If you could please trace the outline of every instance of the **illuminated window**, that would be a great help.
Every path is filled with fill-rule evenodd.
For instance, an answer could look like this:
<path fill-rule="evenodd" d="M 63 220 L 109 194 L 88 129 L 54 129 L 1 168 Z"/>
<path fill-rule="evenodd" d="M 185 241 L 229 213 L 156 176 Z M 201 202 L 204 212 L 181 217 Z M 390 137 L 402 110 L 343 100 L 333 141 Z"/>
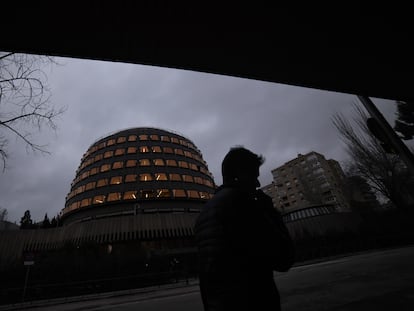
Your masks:
<path fill-rule="evenodd" d="M 98 145 L 98 149 L 101 149 L 105 147 L 107 145 L 105 144 L 107 143 L 103 142 Z"/>
<path fill-rule="evenodd" d="M 180 155 L 184 155 L 184 153 L 182 149 L 176 149 L 178 148 L 174 149 L 175 154 Z"/>
<path fill-rule="evenodd" d="M 102 165 L 100 170 L 102 171 L 100 172 L 104 172 L 109 171 L 111 166 L 109 165 L 111 164 L 104 164 Z"/>
<path fill-rule="evenodd" d="M 136 193 L 137 195 L 137 191 L 128 191 L 124 193 L 124 195 L 123 199 L 126 200 L 135 200 L 137 198 Z"/>
<path fill-rule="evenodd" d="M 167 166 L 172 166 L 176 167 L 177 166 L 177 162 L 175 160 L 171 159 L 167 159 L 166 162 Z"/>
<path fill-rule="evenodd" d="M 167 180 L 167 177 L 165 173 L 156 173 L 155 176 L 155 180 L 159 181 L 163 181 Z"/>
<path fill-rule="evenodd" d="M 203 179 L 200 177 L 194 177 L 194 182 L 199 184 L 203 184 Z"/>
<path fill-rule="evenodd" d="M 101 179 L 99 180 L 98 181 L 96 187 L 98 187 L 107 186 L 108 184 L 108 179 Z"/>
<path fill-rule="evenodd" d="M 196 165 L 192 163 L 190 163 L 189 166 L 192 170 L 198 171 L 198 169 L 197 165 Z"/>
<path fill-rule="evenodd" d="M 188 168 L 189 167 L 187 162 L 183 161 L 179 161 L 179 167 L 186 168 Z"/>
<path fill-rule="evenodd" d="M 87 184 L 86 185 L 85 190 L 90 190 L 95 188 L 95 184 L 97 184 L 95 182 L 91 182 Z"/>
<path fill-rule="evenodd" d="M 182 145 L 187 146 L 187 142 L 181 139 L 180 138 L 179 143 Z"/>
<path fill-rule="evenodd" d="M 118 137 L 117 139 L 117 143 L 122 143 L 126 142 L 126 137 Z"/>
<path fill-rule="evenodd" d="M 185 190 L 181 189 L 174 189 L 173 192 L 173 196 L 176 197 L 186 197 L 186 195 Z"/>
<path fill-rule="evenodd" d="M 184 151 L 184 155 L 187 157 L 192 158 L 192 156 L 191 152 L 187 151 Z"/>
<path fill-rule="evenodd" d="M 108 202 L 112 201 L 116 201 L 121 199 L 121 193 L 117 192 L 113 193 L 109 193 L 108 196 L 107 200 Z"/>
<path fill-rule="evenodd" d="M 81 186 L 77 188 L 76 187 L 75 194 L 79 194 L 85 191 L 85 185 L 83 185 Z"/>
<path fill-rule="evenodd" d="M 88 199 L 83 199 L 80 204 L 80 207 L 85 207 L 91 205 L 91 198 L 86 198 Z"/>
<path fill-rule="evenodd" d="M 169 174 L 169 179 L 172 181 L 181 181 L 181 176 L 178 174 Z"/>
<path fill-rule="evenodd" d="M 148 153 L 149 152 L 149 148 L 146 146 L 140 146 L 140 153 Z"/>
<path fill-rule="evenodd" d="M 122 176 L 115 176 L 111 178 L 110 183 L 111 184 L 118 184 L 122 183 Z"/>
<path fill-rule="evenodd" d="M 118 156 L 126 154 L 125 153 L 125 149 L 117 149 L 115 152 L 115 156 Z"/>
<path fill-rule="evenodd" d="M 130 135 L 128 138 L 129 143 L 130 142 L 135 141 L 137 141 L 137 136 L 135 135 Z"/>
<path fill-rule="evenodd" d="M 95 156 L 95 162 L 103 159 L 103 154 L 99 154 Z"/>
<path fill-rule="evenodd" d="M 188 182 L 194 182 L 193 177 L 189 175 L 182 175 L 183 179 L 183 181 Z"/>
<path fill-rule="evenodd" d="M 160 146 L 152 146 L 152 152 L 157 153 L 161 153 L 162 151 Z"/>
<path fill-rule="evenodd" d="M 141 190 L 140 193 L 140 197 L 146 199 L 150 198 L 154 198 L 156 196 L 156 192 L 155 194 L 154 190 Z"/>
<path fill-rule="evenodd" d="M 159 140 L 159 136 L 154 134 L 152 135 L 150 135 L 150 139 L 153 140 Z"/>
<path fill-rule="evenodd" d="M 188 190 L 187 193 L 188 193 L 188 197 L 193 198 L 198 198 L 200 197 L 198 191 L 192 190 Z"/>
<path fill-rule="evenodd" d="M 139 135 L 139 140 L 143 141 L 148 140 L 148 135 L 146 135 L 142 134 L 144 135 Z"/>
<path fill-rule="evenodd" d="M 209 198 L 209 194 L 206 192 L 199 192 L 200 198 L 204 199 L 208 199 Z"/>
<path fill-rule="evenodd" d="M 154 159 L 153 162 L 154 160 L 154 165 L 157 166 L 164 166 L 165 164 L 164 165 L 164 160 L 162 159 Z"/>
<path fill-rule="evenodd" d="M 126 167 L 135 167 L 137 164 L 137 160 L 127 160 L 126 165 Z"/>
<path fill-rule="evenodd" d="M 99 168 L 97 167 L 93 168 L 90 170 L 90 175 L 94 175 L 98 173 L 99 172 Z"/>
<path fill-rule="evenodd" d="M 165 135 L 161 136 L 161 141 L 170 142 L 170 138 L 167 136 L 163 136 Z"/>
<path fill-rule="evenodd" d="M 139 161 L 139 165 L 142 166 L 150 166 L 151 164 L 149 159 L 140 159 Z"/>
<path fill-rule="evenodd" d="M 128 147 L 127 150 L 128 155 L 129 154 L 133 154 L 137 152 L 137 148 L 135 147 Z"/>
<path fill-rule="evenodd" d="M 94 197 L 93 200 L 93 204 L 101 204 L 105 202 L 105 195 L 98 195 Z"/>
<path fill-rule="evenodd" d="M 80 202 L 79 201 L 72 203 L 70 206 L 70 210 L 77 209 L 80 207 Z"/>
<path fill-rule="evenodd" d="M 164 154 L 165 153 L 170 153 L 170 154 L 174 153 L 173 148 L 169 147 L 163 147 Z"/>
<path fill-rule="evenodd" d="M 204 183 L 205 185 L 210 187 L 214 187 L 213 183 L 209 180 L 205 179 L 204 178 Z"/>
<path fill-rule="evenodd" d="M 89 175 L 89 171 L 87 171 L 81 174 L 81 179 L 84 179 L 88 177 Z"/>
<path fill-rule="evenodd" d="M 137 178 L 137 175 L 133 174 L 128 174 L 130 175 L 126 175 L 125 180 L 125 182 L 136 182 Z"/>
<path fill-rule="evenodd" d="M 107 146 L 110 146 L 115 144 L 115 139 L 109 139 L 107 142 Z"/>
<path fill-rule="evenodd" d="M 113 169 L 119 169 L 123 167 L 123 161 L 116 161 L 118 162 L 114 162 L 113 165 Z"/>
<path fill-rule="evenodd" d="M 106 151 L 104 154 L 104 158 L 108 158 L 112 157 L 114 152 L 112 151 Z"/>
<path fill-rule="evenodd" d="M 179 139 L 175 137 L 171 137 L 171 142 L 179 144 Z"/>
<path fill-rule="evenodd" d="M 169 189 L 160 189 L 156 191 L 156 197 L 171 197 L 171 194 Z"/>
<path fill-rule="evenodd" d="M 150 174 L 140 174 L 140 181 L 151 181 L 152 179 L 152 175 Z"/>

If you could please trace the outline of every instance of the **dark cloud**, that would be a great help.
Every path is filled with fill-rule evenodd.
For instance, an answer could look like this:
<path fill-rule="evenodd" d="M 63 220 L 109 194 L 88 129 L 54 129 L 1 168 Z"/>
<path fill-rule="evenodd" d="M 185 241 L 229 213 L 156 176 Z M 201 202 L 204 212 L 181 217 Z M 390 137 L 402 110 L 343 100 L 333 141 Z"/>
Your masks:
<path fill-rule="evenodd" d="M 348 115 L 357 99 L 354 95 L 337 93 L 204 73 L 137 65 L 61 58 L 59 62 L 63 64 L 54 68 L 49 74 L 49 81 L 52 91 L 52 101 L 58 106 L 66 106 L 67 110 L 58 121 L 58 130 L 54 133 L 44 131 L 38 135 L 39 140 L 49 142 L 50 155 L 36 155 L 26 152 L 24 147 L 19 141 L 11 146 L 12 156 L 9 160 L 10 167 L 0 178 L 0 205 L 9 210 L 9 220 L 19 221 L 25 210 L 29 209 L 36 220 L 42 220 L 46 212 L 52 218 L 64 207 L 65 198 L 83 154 L 94 141 L 113 132 L 126 128 L 146 126 L 157 127 L 177 132 L 191 139 L 201 151 L 217 183 L 221 183 L 220 167 L 222 159 L 232 145 L 242 145 L 265 157 L 266 161 L 261 170 L 261 184 L 265 185 L 271 181 L 271 170 L 297 156 L 313 150 L 340 161 L 346 160 L 344 148 L 331 121 L 331 116 L 338 111 Z M 375 100 L 390 118 L 394 117 L 395 109 L 392 101 Z"/>

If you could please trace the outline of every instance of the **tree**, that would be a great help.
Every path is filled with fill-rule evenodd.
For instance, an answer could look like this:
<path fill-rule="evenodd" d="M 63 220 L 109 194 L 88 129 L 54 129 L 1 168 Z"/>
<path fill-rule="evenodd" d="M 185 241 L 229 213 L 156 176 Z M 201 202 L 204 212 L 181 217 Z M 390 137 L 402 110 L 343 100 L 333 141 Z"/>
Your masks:
<path fill-rule="evenodd" d="M 26 210 L 23 217 L 21 218 L 20 225 L 20 229 L 32 229 L 34 227 L 33 222 L 31 218 L 31 215 L 29 210 Z"/>
<path fill-rule="evenodd" d="M 352 120 L 356 123 L 354 128 L 349 120 L 341 114 L 335 114 L 333 117 L 333 122 L 346 146 L 349 155 L 351 160 L 348 169 L 348 175 L 358 175 L 366 180 L 377 194 L 390 200 L 398 207 L 407 207 L 407 197 L 411 196 L 407 185 L 413 181 L 404 163 L 397 154 L 389 153 L 385 151 L 381 141 L 377 139 L 367 126 L 368 115 L 359 107 L 355 105 L 355 115 Z"/>
<path fill-rule="evenodd" d="M 44 219 L 42 223 L 42 228 L 49 228 L 51 227 L 51 223 L 47 215 L 47 214 L 46 212 Z"/>
<path fill-rule="evenodd" d="M 6 221 L 7 219 L 8 212 L 7 209 L 3 208 L 0 208 L 0 221 Z"/>
<path fill-rule="evenodd" d="M 50 103 L 50 91 L 47 84 L 47 77 L 42 68 L 48 64 L 57 64 L 51 57 L 44 56 L 10 53 L 0 52 L 0 158 L 2 162 L 3 170 L 6 168 L 6 161 L 8 157 L 7 147 L 9 138 L 14 136 L 21 140 L 25 144 L 27 149 L 35 152 L 48 153 L 46 146 L 36 143 L 32 136 L 34 132 L 39 131 L 45 126 L 54 130 L 56 129 L 55 119 L 64 112 L 64 108 L 57 109 Z"/>
<path fill-rule="evenodd" d="M 414 102 L 397 101 L 397 118 L 395 122 L 394 129 L 397 132 L 401 134 L 400 137 L 405 140 L 409 140 L 413 139 L 414 133 Z"/>

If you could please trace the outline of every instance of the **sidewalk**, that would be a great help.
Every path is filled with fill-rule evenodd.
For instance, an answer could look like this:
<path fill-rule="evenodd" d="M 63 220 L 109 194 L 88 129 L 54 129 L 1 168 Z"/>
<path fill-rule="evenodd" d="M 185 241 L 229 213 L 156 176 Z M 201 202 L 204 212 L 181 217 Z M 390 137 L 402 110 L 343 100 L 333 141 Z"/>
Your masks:
<path fill-rule="evenodd" d="M 7 310 L 20 310 L 43 307 L 41 310 L 46 310 L 48 306 L 52 310 L 78 310 L 78 304 L 82 304 L 84 306 L 93 307 L 94 305 L 99 306 L 103 304 L 103 300 L 108 299 L 114 300 L 118 297 L 124 301 L 127 301 L 126 296 L 130 296 L 133 301 L 162 298 L 168 296 L 199 291 L 198 283 L 198 279 L 189 279 L 188 282 L 184 280 L 179 282 L 142 288 L 117 291 L 95 294 L 49 299 L 31 301 L 6 305 L 0 305 L 0 311 Z"/>
<path fill-rule="evenodd" d="M 198 279 L 193 279 L 178 281 L 180 282 L 142 288 L 85 295 L 31 301 L 6 305 L 0 305 L 0 311 L 7 310 L 21 310 L 33 308 L 40 310 L 79 310 L 80 305 L 90 308 L 94 306 L 100 306 L 105 304 L 105 300 L 109 301 L 113 303 L 117 300 L 128 301 L 136 301 L 160 298 L 168 296 L 177 295 L 199 291 Z M 388 249 L 373 249 L 364 251 L 327 257 L 296 263 L 291 270 L 300 269 L 307 266 L 321 263 L 334 261 L 352 256 L 381 252 Z"/>

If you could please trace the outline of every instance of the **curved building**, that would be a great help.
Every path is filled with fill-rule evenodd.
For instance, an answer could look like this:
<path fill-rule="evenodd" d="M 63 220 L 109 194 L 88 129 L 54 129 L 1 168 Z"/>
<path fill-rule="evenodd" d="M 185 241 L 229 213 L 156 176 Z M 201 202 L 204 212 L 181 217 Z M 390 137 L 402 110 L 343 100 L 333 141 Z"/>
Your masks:
<path fill-rule="evenodd" d="M 193 240 L 193 226 L 203 204 L 213 195 L 215 184 L 200 151 L 191 140 L 181 135 L 160 129 L 146 127 L 123 130 L 100 139 L 91 145 L 83 156 L 60 215 L 60 227 L 37 230 L 19 230 L 15 232 L 0 232 L 0 269 L 6 269 L 20 260 L 24 252 L 42 253 L 42 260 L 36 260 L 37 268 L 49 266 L 45 257 L 62 255 L 59 260 L 72 267 L 67 271 L 78 271 L 80 267 L 73 267 L 76 263 L 90 257 L 91 249 L 99 254 L 105 250 L 103 255 L 99 257 L 115 260 L 109 271 L 113 271 L 117 267 L 130 267 L 129 273 L 139 268 L 136 264 L 137 258 L 150 258 L 172 254 L 172 256 L 192 256 L 195 252 Z M 92 265 L 85 265 L 82 269 L 89 271 Z M 69 249 L 73 257 L 68 257 Z"/>
<path fill-rule="evenodd" d="M 61 213 L 63 224 L 102 217 L 110 217 L 122 215 L 143 213 L 184 212 L 198 212 L 202 203 L 211 197 L 215 187 L 213 179 L 199 149 L 188 139 L 180 135 L 164 130 L 153 128 L 132 128 L 115 133 L 99 140 L 92 144 L 83 156 L 70 190 L 67 196 L 65 207 Z"/>

